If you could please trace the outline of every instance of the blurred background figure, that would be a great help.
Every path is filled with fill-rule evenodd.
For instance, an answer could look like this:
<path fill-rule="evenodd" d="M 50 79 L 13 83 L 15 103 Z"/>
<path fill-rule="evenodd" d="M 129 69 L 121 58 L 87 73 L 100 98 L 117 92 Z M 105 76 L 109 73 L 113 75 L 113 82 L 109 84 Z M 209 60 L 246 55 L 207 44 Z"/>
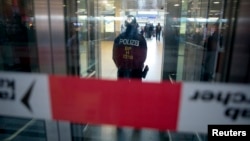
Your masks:
<path fill-rule="evenodd" d="M 156 32 L 156 42 L 157 40 L 160 41 L 160 37 L 162 29 L 161 25 L 160 24 L 159 22 L 158 25 L 157 25 L 155 30 Z"/>
<path fill-rule="evenodd" d="M 212 81 L 214 79 L 215 63 L 216 56 L 217 50 L 217 46 L 220 40 L 219 33 L 219 23 L 216 23 L 212 25 L 210 30 L 210 34 L 205 42 L 204 46 L 206 50 L 204 55 L 203 66 L 204 71 L 203 74 L 203 81 Z"/>
<path fill-rule="evenodd" d="M 90 29 L 88 29 L 89 33 L 89 44 L 88 48 L 89 46 L 88 51 L 89 49 L 88 56 L 89 54 L 88 61 L 88 68 L 87 72 L 90 73 L 94 72 L 95 70 L 95 60 L 96 62 L 95 57 L 96 48 L 95 43 L 96 41 L 95 36 L 96 30 L 95 32 L 95 27 L 94 23 L 90 23 L 88 28 Z"/>
<path fill-rule="evenodd" d="M 144 30 L 144 27 L 141 27 L 140 33 L 143 37 L 145 32 Z"/>
<path fill-rule="evenodd" d="M 202 35 L 199 28 L 197 28 L 195 29 L 195 33 L 194 33 L 192 38 L 192 42 L 197 45 L 201 45 L 202 43 Z"/>
<path fill-rule="evenodd" d="M 153 23 L 150 23 L 149 26 L 149 38 L 151 39 L 152 36 L 154 36 L 154 28 Z"/>
<path fill-rule="evenodd" d="M 149 39 L 151 35 L 150 36 L 150 32 L 149 27 L 150 27 L 149 23 L 146 23 L 144 28 L 145 34 L 146 39 Z"/>

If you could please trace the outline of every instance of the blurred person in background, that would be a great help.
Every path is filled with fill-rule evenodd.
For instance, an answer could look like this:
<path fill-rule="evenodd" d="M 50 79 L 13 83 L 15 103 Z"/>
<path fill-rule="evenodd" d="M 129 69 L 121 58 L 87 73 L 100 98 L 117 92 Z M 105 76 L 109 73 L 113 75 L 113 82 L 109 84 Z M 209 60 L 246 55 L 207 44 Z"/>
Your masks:
<path fill-rule="evenodd" d="M 219 23 L 216 23 L 212 25 L 210 32 L 207 39 L 204 44 L 205 50 L 205 52 L 203 62 L 203 73 L 202 80 L 205 81 L 212 81 L 214 78 L 215 64 L 217 51 L 217 47 L 220 40 L 219 29 Z"/>
<path fill-rule="evenodd" d="M 159 22 L 158 25 L 156 27 L 156 42 L 157 40 L 160 41 L 160 35 L 162 34 L 160 34 L 162 30 L 162 28 Z"/>

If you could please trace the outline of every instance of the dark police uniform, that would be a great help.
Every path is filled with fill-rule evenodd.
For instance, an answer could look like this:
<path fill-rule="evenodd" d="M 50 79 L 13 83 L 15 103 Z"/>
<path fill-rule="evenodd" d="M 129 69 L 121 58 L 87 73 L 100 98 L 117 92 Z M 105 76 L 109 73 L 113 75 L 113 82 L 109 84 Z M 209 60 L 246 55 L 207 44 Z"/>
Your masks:
<path fill-rule="evenodd" d="M 137 28 L 134 28 L 134 29 L 128 32 L 124 32 L 119 35 L 114 41 L 113 50 L 113 59 L 115 64 L 118 69 L 118 78 L 130 78 L 141 79 L 142 77 L 142 72 L 146 58 L 147 54 L 147 45 L 146 41 L 144 37 L 138 33 Z"/>

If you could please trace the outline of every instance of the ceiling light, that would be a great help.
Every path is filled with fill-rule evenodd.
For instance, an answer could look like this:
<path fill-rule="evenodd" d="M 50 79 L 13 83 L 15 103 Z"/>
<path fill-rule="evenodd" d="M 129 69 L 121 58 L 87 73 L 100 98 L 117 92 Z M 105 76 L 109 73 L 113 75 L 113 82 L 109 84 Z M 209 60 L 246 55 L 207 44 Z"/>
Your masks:
<path fill-rule="evenodd" d="M 174 4 L 175 7 L 176 5 L 176 7 L 181 5 L 177 4 Z"/>
<path fill-rule="evenodd" d="M 221 2 L 217 1 L 212 2 L 215 4 L 219 4 Z"/>

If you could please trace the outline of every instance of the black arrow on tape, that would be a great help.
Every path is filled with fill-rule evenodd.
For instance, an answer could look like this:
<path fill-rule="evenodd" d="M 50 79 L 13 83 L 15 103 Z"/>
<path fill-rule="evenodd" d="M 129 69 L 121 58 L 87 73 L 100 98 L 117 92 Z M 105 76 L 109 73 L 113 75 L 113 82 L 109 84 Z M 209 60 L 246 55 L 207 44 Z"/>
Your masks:
<path fill-rule="evenodd" d="M 29 101 L 33 88 L 35 84 L 35 82 L 34 80 L 25 94 L 21 101 L 22 101 L 23 104 L 27 107 L 30 112 L 32 112 L 31 105 L 30 107 Z"/>

